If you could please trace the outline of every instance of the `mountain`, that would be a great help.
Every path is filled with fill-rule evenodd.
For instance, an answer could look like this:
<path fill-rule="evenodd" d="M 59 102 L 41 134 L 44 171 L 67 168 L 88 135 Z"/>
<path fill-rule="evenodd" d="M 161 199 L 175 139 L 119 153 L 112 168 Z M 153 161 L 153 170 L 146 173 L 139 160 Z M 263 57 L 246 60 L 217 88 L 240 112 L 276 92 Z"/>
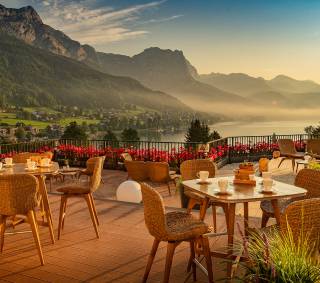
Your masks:
<path fill-rule="evenodd" d="M 98 109 L 103 108 L 120 108 L 127 104 L 133 104 L 138 106 L 161 111 L 165 110 L 182 111 L 191 111 L 188 107 L 173 97 L 164 93 L 157 91 L 153 91 L 145 87 L 135 80 L 127 77 L 118 77 L 106 74 L 90 68 L 86 65 L 80 62 L 61 56 L 52 53 L 25 43 L 24 42 L 6 34 L 0 32 L 0 95 L 2 100 L 10 104 L 24 106 L 41 106 L 64 105 Z"/>
<path fill-rule="evenodd" d="M 211 103 L 224 102 L 245 103 L 246 100 L 234 94 L 219 89 L 213 86 L 198 81 L 193 76 L 197 75 L 197 71 L 186 59 L 182 51 L 165 50 L 155 47 L 151 47 L 132 57 L 121 55 L 110 54 L 98 52 L 98 60 L 102 71 L 115 75 L 129 76 L 136 79 L 149 88 L 163 91 L 169 93 L 190 104 L 196 102 L 213 102 Z"/>
<path fill-rule="evenodd" d="M 82 45 L 78 42 L 69 38 L 69 37 L 62 32 L 51 27 L 43 23 L 40 17 L 34 9 L 30 6 L 25 7 L 18 9 L 7 8 L 0 4 L 0 30 L 16 37 L 32 45 L 52 52 L 56 54 L 61 55 L 81 61 L 89 62 L 93 64 L 97 62 L 96 52 L 95 52 L 94 48 L 88 45 Z"/>
<path fill-rule="evenodd" d="M 271 80 L 267 81 L 267 84 L 274 89 L 282 92 L 289 93 L 320 93 L 320 85 L 310 80 L 302 80 L 302 81 L 294 79 L 284 75 L 278 75 L 278 76 L 274 78 Z"/>
<path fill-rule="evenodd" d="M 244 97 L 252 95 L 256 93 L 265 92 L 269 92 L 274 91 L 263 78 L 255 78 L 243 73 L 233 73 L 229 74 L 213 73 L 210 74 L 198 75 L 197 79 L 202 82 L 216 87 L 225 91 L 230 92 L 244 96 Z"/>

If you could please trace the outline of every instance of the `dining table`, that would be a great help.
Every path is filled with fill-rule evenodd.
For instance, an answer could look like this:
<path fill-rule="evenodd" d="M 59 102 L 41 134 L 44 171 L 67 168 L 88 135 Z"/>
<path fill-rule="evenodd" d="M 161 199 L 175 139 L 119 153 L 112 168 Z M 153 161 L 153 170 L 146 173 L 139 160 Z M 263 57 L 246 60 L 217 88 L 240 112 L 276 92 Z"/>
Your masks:
<path fill-rule="evenodd" d="M 225 212 L 227 221 L 226 226 L 227 233 L 219 233 L 222 234 L 226 234 L 228 238 L 228 249 L 226 252 L 220 251 L 211 251 L 211 255 L 214 257 L 225 258 L 233 258 L 233 251 L 235 228 L 236 205 L 243 204 L 244 210 L 244 223 L 245 231 L 248 231 L 249 225 L 249 203 L 256 202 L 260 202 L 266 200 L 270 201 L 274 210 L 276 222 L 279 224 L 281 215 L 279 204 L 279 199 L 304 197 L 307 192 L 305 189 L 289 184 L 273 180 L 272 190 L 268 191 L 264 191 L 261 177 L 255 177 L 256 185 L 240 184 L 233 184 L 234 176 L 227 176 L 222 179 L 228 179 L 228 187 L 226 195 L 221 193 L 218 185 L 218 181 L 220 178 L 209 178 L 206 183 L 201 183 L 198 179 L 183 181 L 182 183 L 184 187 L 190 190 L 202 195 L 204 198 L 203 204 L 200 209 L 200 219 L 204 220 L 210 200 L 219 203 L 224 203 L 227 208 Z M 231 270 L 228 266 L 228 273 L 231 274 Z M 216 233 L 212 233 L 213 237 Z M 201 270 L 205 267 L 201 266 Z"/>
<path fill-rule="evenodd" d="M 50 176 L 59 172 L 59 164 L 56 162 L 52 162 L 47 166 L 38 166 L 33 169 L 28 169 L 26 163 L 19 163 L 8 165 L 4 164 L 0 171 L 0 175 L 23 174 L 30 174 L 38 178 L 39 182 L 39 194 L 38 194 L 40 205 L 40 213 L 43 220 L 37 223 L 41 226 L 45 226 L 49 228 L 50 236 L 52 243 L 55 243 L 53 224 L 52 215 L 50 207 L 46 185 L 45 180 L 46 176 Z M 21 221 L 21 219 L 17 219 L 17 223 Z"/>

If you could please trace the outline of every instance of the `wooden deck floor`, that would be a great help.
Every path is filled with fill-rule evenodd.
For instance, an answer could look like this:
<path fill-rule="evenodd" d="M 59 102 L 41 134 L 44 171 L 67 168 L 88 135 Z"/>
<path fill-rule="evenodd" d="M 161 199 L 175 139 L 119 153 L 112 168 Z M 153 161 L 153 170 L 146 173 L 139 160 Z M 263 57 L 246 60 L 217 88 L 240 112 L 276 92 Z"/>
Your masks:
<path fill-rule="evenodd" d="M 40 266 L 38 258 L 31 233 L 11 235 L 6 235 L 5 240 L 4 252 L 0 257 L 0 282 L 91 282 L 141 282 L 142 275 L 146 264 L 148 254 L 153 240 L 145 228 L 142 205 L 128 204 L 114 201 L 96 200 L 97 207 L 101 224 L 100 229 L 101 239 L 96 239 L 89 215 L 85 203 L 82 199 L 75 199 L 70 201 L 68 207 L 65 227 L 61 239 L 53 245 L 51 244 L 47 228 L 42 226 L 40 230 L 45 260 L 45 266 Z M 171 276 L 171 282 L 184 282 L 186 275 L 186 266 L 189 253 L 189 247 L 188 243 L 183 243 L 177 249 L 174 259 Z M 163 242 L 160 248 L 151 271 L 149 282 L 161 282 L 164 266 L 166 247 Z M 214 260 L 215 279 L 225 278 L 225 272 L 226 264 L 218 260 Z M 54 217 L 54 223 L 56 229 L 59 204 L 59 197 L 51 194 L 50 201 Z M 224 247 L 227 240 L 221 237 L 210 240 L 212 248 Z M 225 230 L 223 215 L 218 215 L 219 230 Z M 199 270 L 198 275 L 198 282 L 207 282 L 205 277 Z M 28 230 L 28 224 L 22 224 L 16 228 L 17 231 Z M 256 219 L 251 219 L 251 223 L 256 225 L 260 222 Z M 192 282 L 191 278 L 186 282 Z"/>

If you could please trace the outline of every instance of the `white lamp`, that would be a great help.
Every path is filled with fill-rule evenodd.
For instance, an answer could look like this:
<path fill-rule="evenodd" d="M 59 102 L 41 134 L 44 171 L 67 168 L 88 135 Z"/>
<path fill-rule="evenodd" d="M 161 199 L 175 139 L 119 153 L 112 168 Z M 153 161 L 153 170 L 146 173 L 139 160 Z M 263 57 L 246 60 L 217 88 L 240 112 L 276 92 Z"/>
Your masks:
<path fill-rule="evenodd" d="M 118 186 L 116 194 L 117 200 L 122 201 L 128 202 L 139 203 L 142 201 L 142 197 L 141 188 L 140 184 L 134 181 L 130 181 L 130 180 L 122 183 Z"/>

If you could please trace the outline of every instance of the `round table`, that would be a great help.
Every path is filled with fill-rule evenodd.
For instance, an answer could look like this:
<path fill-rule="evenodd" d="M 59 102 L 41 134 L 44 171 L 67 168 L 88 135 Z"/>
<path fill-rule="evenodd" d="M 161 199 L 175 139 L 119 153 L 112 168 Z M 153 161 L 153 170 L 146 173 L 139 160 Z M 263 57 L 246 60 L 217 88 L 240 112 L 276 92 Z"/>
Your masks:
<path fill-rule="evenodd" d="M 28 170 L 26 163 L 18 163 L 11 166 L 4 166 L 0 171 L 0 175 L 23 174 L 28 174 L 33 175 L 37 177 L 39 181 L 39 195 L 41 212 L 41 216 L 43 221 L 37 224 L 49 227 L 50 236 L 53 244 L 55 242 L 53 226 L 52 215 L 49 203 L 47 191 L 45 181 L 45 177 L 54 174 L 58 173 L 59 169 L 59 165 L 55 162 L 51 162 L 50 166 L 46 167 L 38 167 L 33 170 Z M 46 218 L 47 222 L 44 221 L 44 218 Z M 20 223 L 20 220 L 16 221 Z"/>

